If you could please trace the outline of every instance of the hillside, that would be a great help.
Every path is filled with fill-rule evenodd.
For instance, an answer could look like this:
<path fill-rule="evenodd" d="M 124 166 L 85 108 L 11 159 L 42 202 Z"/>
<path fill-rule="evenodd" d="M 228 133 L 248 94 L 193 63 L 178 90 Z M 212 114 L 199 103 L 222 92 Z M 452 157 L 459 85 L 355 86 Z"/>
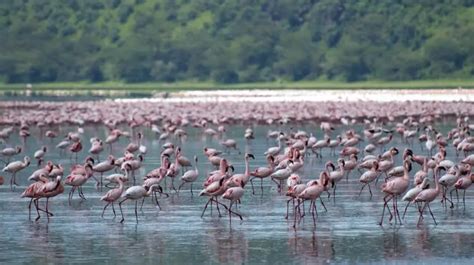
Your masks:
<path fill-rule="evenodd" d="M 474 78 L 474 0 L 276 0 L 176 0 L 21 0 L 0 2 L 0 82 L 14 83 L 21 82 L 90 81 L 121 81 L 132 82 L 215 81 L 223 83 L 256 82 L 279 80 L 334 80 L 349 81 L 374 80 L 406 80 L 464 78 Z"/>

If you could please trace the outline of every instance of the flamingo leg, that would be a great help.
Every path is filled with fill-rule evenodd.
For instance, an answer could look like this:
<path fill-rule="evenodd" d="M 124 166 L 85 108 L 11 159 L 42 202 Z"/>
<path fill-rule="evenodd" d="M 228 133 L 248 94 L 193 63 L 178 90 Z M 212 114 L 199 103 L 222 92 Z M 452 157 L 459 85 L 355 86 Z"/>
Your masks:
<path fill-rule="evenodd" d="M 49 220 L 49 216 L 53 216 L 54 215 L 50 212 L 49 212 L 48 208 L 49 204 L 49 197 L 47 197 L 46 200 L 46 206 L 45 210 L 47 211 L 45 211 L 47 215 L 48 220 Z"/>
<path fill-rule="evenodd" d="M 383 198 L 384 202 L 382 215 L 381 219 L 379 223 L 379 225 L 382 225 L 383 221 L 384 214 L 385 212 L 385 208 L 386 208 L 388 203 L 392 198 L 390 194 L 388 195 L 387 195 Z M 390 209 L 389 210 L 390 212 Z"/>
<path fill-rule="evenodd" d="M 127 200 L 129 199 L 127 198 L 123 199 L 123 200 L 119 202 L 119 207 L 121 212 L 122 218 L 120 222 L 121 223 L 125 222 L 124 221 L 124 217 L 123 212 L 121 205 L 121 204 Z"/>
<path fill-rule="evenodd" d="M 409 200 L 405 208 L 402 218 L 403 220 L 405 217 L 405 215 L 409 206 L 411 202 Z"/>
<path fill-rule="evenodd" d="M 427 202 L 427 206 L 431 216 L 432 217 L 434 222 L 435 222 L 435 225 L 437 225 L 437 223 L 433 214 L 430 208 L 429 202 L 428 204 Z"/>
<path fill-rule="evenodd" d="M 103 209 L 103 211 L 101 215 L 102 219 L 104 217 L 104 213 L 107 207 L 109 206 L 110 202 L 108 202 Z"/>
<path fill-rule="evenodd" d="M 300 203 L 299 199 L 297 205 L 295 208 L 294 221 L 293 228 L 296 228 L 297 214 L 296 215 L 297 209 L 296 210 L 297 206 L 299 208 Z"/>
<path fill-rule="evenodd" d="M 116 213 L 114 207 L 114 202 L 112 202 L 111 205 L 112 205 L 112 209 L 114 214 L 114 219 L 116 217 Z"/>
<path fill-rule="evenodd" d="M 252 189 L 252 194 L 255 195 L 254 185 L 253 184 L 253 178 L 251 178 L 250 181 Z"/>
<path fill-rule="evenodd" d="M 210 202 L 211 204 L 212 198 L 210 198 L 206 204 L 201 215 L 201 219 L 202 218 L 209 204 Z M 211 207 L 212 209 L 212 206 Z"/>
<path fill-rule="evenodd" d="M 216 203 L 216 205 L 218 212 L 219 217 L 222 217 L 219 207 L 219 204 L 221 203 L 219 203 L 217 198 L 215 196 L 214 200 Z"/>
<path fill-rule="evenodd" d="M 398 219 L 400 223 L 401 224 L 402 224 L 402 220 L 401 220 L 398 208 L 398 196 L 395 196 L 394 200 L 395 202 L 396 218 L 398 215 Z"/>
<path fill-rule="evenodd" d="M 370 183 L 368 183 L 368 186 L 370 195 L 370 199 L 372 199 L 373 194 L 372 193 L 370 185 Z"/>
<path fill-rule="evenodd" d="M 152 195 L 152 198 L 154 195 L 155 201 L 155 202 L 159 210 L 161 210 L 161 207 L 158 200 L 156 193 L 156 191 L 154 191 Z"/>
<path fill-rule="evenodd" d="M 320 201 L 326 212 L 327 212 L 327 209 L 322 199 L 320 197 Z"/>
<path fill-rule="evenodd" d="M 179 192 L 183 186 L 186 182 L 182 182 L 179 186 L 178 189 L 177 194 L 179 194 Z"/>
<path fill-rule="evenodd" d="M 418 227 L 420 223 L 423 218 L 423 213 L 426 206 L 426 202 L 419 210 L 419 218 L 417 224 Z"/>
<path fill-rule="evenodd" d="M 286 205 L 287 203 L 287 209 L 285 219 L 288 219 L 289 213 L 289 205 L 290 201 L 293 201 L 294 203 L 294 198 L 292 198 L 288 200 L 287 201 Z"/>
<path fill-rule="evenodd" d="M 28 206 L 29 212 L 29 220 L 31 220 L 31 205 L 33 201 L 33 198 L 31 198 L 31 199 Z"/>
<path fill-rule="evenodd" d="M 361 188 L 359 194 L 359 198 L 364 188 L 367 184 L 366 182 L 365 184 L 363 184 Z"/>
<path fill-rule="evenodd" d="M 465 197 L 466 189 L 464 189 L 463 192 L 463 204 L 465 210 Z"/>
<path fill-rule="evenodd" d="M 228 212 L 229 210 L 229 225 L 231 225 L 231 219 L 232 213 L 231 215 L 231 210 L 233 203 L 233 201 L 230 201 L 229 207 Z"/>
<path fill-rule="evenodd" d="M 41 218 L 40 217 L 38 202 L 38 199 L 34 199 L 34 203 L 36 208 L 37 214 L 37 218 L 34 220 L 37 221 Z"/>
<path fill-rule="evenodd" d="M 138 224 L 138 215 L 137 208 L 138 202 L 136 199 L 135 204 L 135 211 L 136 221 Z"/>
<path fill-rule="evenodd" d="M 223 206 L 226 210 L 230 210 L 229 209 L 226 205 L 222 203 L 217 201 L 218 200 L 213 200 L 217 203 L 216 204 L 220 205 L 219 204 Z M 242 216 L 239 214 L 231 210 L 229 211 L 234 214 L 235 215 L 236 215 L 242 220 L 243 220 Z"/>
<path fill-rule="evenodd" d="M 86 200 L 85 196 L 84 195 L 82 190 L 82 186 L 79 186 L 78 189 L 79 196 L 84 200 Z"/>
<path fill-rule="evenodd" d="M 299 209 L 301 209 L 298 205 L 298 208 L 301 218 L 305 216 L 305 209 L 304 204 L 305 200 L 304 200 L 301 202 L 303 210 L 303 214 L 301 216 L 301 210 Z"/>

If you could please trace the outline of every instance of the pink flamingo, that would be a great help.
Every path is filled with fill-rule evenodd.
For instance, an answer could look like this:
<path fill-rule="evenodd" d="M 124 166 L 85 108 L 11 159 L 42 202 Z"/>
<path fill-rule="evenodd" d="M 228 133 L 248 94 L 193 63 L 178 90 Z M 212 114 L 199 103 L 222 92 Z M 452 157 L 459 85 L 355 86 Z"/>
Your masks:
<path fill-rule="evenodd" d="M 312 213 L 313 221 L 314 226 L 316 226 L 315 213 L 317 214 L 316 203 L 316 199 L 319 198 L 322 193 L 325 189 L 324 187 L 329 183 L 329 177 L 326 171 L 323 171 L 320 176 L 320 179 L 324 179 L 324 183 L 320 183 L 320 182 L 316 180 L 309 183 L 310 185 L 301 192 L 297 197 L 300 200 L 295 208 L 299 208 L 300 204 L 304 201 L 306 200 L 310 200 L 310 207 L 309 205 L 310 210 L 308 210 Z M 295 213 L 293 228 L 297 227 L 296 226 L 296 219 L 297 217 Z M 323 205 L 325 208 L 324 204 Z M 295 212 L 296 214 L 296 209 Z"/>
<path fill-rule="evenodd" d="M 250 158 L 255 159 L 255 157 L 251 154 L 246 153 L 244 158 L 245 162 L 245 170 L 244 174 L 235 174 L 231 176 L 229 180 L 229 184 L 232 186 L 237 186 L 237 187 L 241 185 L 241 183 L 247 184 L 250 178 L 249 160 Z"/>
<path fill-rule="evenodd" d="M 199 175 L 199 172 L 197 166 L 198 159 L 197 156 L 194 156 L 195 166 L 194 170 L 189 170 L 185 172 L 181 178 L 182 182 L 179 187 L 178 189 L 178 193 L 185 183 L 191 183 L 191 195 L 193 195 L 193 188 L 192 190 L 193 182 L 195 182 L 196 181 Z"/>
<path fill-rule="evenodd" d="M 111 204 L 114 215 L 115 218 L 116 214 L 114 207 L 114 202 L 120 198 L 124 190 L 124 183 L 125 179 L 120 177 L 116 179 L 119 184 L 119 186 L 120 187 L 109 190 L 105 195 L 101 197 L 101 200 L 107 202 L 107 203 L 104 208 L 101 217 L 103 218 L 104 213 L 107 207 Z"/>
<path fill-rule="evenodd" d="M 49 181 L 49 180 L 45 174 L 43 173 L 38 176 L 38 181 L 35 182 L 29 185 L 21 195 L 21 199 L 26 197 L 31 199 L 30 200 L 28 207 L 29 211 L 29 218 L 31 221 L 31 205 L 34 199 L 38 198 L 39 196 L 39 192 L 42 187 L 45 183 Z M 42 209 L 38 209 L 36 206 L 36 202 L 35 204 L 34 203 L 35 207 L 38 211 L 45 211 Z M 37 221 L 40 217 L 39 212 L 38 213 L 38 217 L 36 219 Z"/>
<path fill-rule="evenodd" d="M 463 190 L 463 204 L 465 209 L 465 193 L 467 189 L 471 186 L 474 181 L 474 174 L 469 174 L 465 176 L 457 180 L 457 181 L 454 185 L 456 189 L 460 189 Z"/>
<path fill-rule="evenodd" d="M 419 225 L 419 224 L 423 218 L 423 213 L 426 207 L 428 207 L 428 209 L 436 225 L 437 225 L 437 223 L 432 212 L 430 208 L 430 203 L 436 199 L 436 198 L 439 194 L 441 190 L 441 188 L 438 179 L 439 181 L 439 172 L 442 167 L 437 167 L 435 170 L 435 182 L 436 187 L 434 188 L 426 189 L 422 191 L 418 194 L 414 200 L 414 202 L 420 203 L 418 202 L 424 203 L 422 207 L 419 210 L 419 217 L 417 225 Z"/>
<path fill-rule="evenodd" d="M 135 202 L 135 209 L 136 221 L 138 224 L 138 216 L 137 212 L 138 204 L 138 200 L 141 199 L 143 200 L 144 198 L 149 196 L 153 193 L 155 188 L 161 189 L 159 188 L 162 188 L 158 185 L 153 185 L 147 189 L 147 187 L 141 186 L 133 186 L 128 188 L 122 196 L 124 198 L 123 200 L 119 202 L 119 207 L 121 212 L 122 218 L 120 222 L 123 223 L 125 219 L 123 214 L 122 207 L 121 208 L 122 203 L 128 200 L 134 200 Z"/>
<path fill-rule="evenodd" d="M 382 225 L 385 209 L 387 207 L 390 213 L 390 210 L 387 205 L 389 201 L 393 199 L 393 208 L 395 216 L 395 221 L 399 220 L 401 224 L 402 222 L 398 211 L 397 204 L 398 197 L 408 189 L 409 183 L 409 171 L 411 171 L 411 164 L 406 161 L 404 163 L 404 173 L 403 177 L 394 178 L 388 181 L 382 185 L 382 190 L 386 195 L 383 200 L 384 200 L 383 210 L 381 219 L 379 225 Z M 391 214 L 390 221 L 392 217 Z"/>
<path fill-rule="evenodd" d="M 71 201 L 73 197 L 73 195 L 76 189 L 78 189 L 78 193 L 81 199 L 86 200 L 82 190 L 82 185 L 86 183 L 89 178 L 93 175 L 92 171 L 92 167 L 89 163 L 84 166 L 85 171 L 84 174 L 75 174 L 71 173 L 71 175 L 67 176 L 65 182 L 66 185 L 68 185 L 72 186 L 71 190 L 70 190 L 68 199 L 69 205 L 71 205 Z"/>
<path fill-rule="evenodd" d="M 232 214 L 236 215 L 241 219 L 239 220 L 243 220 L 242 216 L 236 212 L 232 211 L 232 207 L 235 202 L 240 202 L 240 200 L 244 193 L 244 189 L 242 188 L 246 185 L 242 179 L 239 187 L 232 187 L 227 189 L 222 196 L 223 199 L 227 199 L 231 201 L 230 202 L 228 209 L 229 215 L 229 223 L 231 223 L 231 218 Z"/>
<path fill-rule="evenodd" d="M 70 151 L 75 154 L 75 160 L 77 164 L 78 153 L 82 150 L 83 147 L 80 140 L 76 142 L 73 142 L 69 148 Z"/>
<path fill-rule="evenodd" d="M 274 160 L 273 156 L 269 155 L 267 157 L 268 167 L 259 167 L 252 172 L 250 172 L 250 175 L 253 176 L 250 180 L 253 188 L 253 180 L 253 179 L 258 178 L 260 178 L 261 193 L 263 197 L 263 179 L 268 177 L 273 173 L 274 169 Z M 255 194 L 253 189 L 252 190 L 253 194 Z"/>

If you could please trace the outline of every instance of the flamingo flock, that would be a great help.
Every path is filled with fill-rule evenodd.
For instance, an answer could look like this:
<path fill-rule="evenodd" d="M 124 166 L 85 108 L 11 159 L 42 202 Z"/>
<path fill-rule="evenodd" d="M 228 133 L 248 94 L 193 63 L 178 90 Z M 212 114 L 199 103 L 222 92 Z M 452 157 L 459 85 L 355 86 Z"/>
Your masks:
<path fill-rule="evenodd" d="M 118 202 L 121 218 L 120 223 L 125 221 L 123 205 L 133 200 L 135 220 L 139 221 L 138 210 L 142 208 L 147 197 L 151 197 L 157 211 L 161 210 L 160 201 L 176 196 L 190 196 L 194 199 L 207 198 L 200 217 L 205 216 L 207 210 L 216 209 L 219 217 L 228 216 L 230 224 L 234 216 L 244 221 L 245 200 L 261 197 L 268 192 L 273 196 L 287 197 L 285 219 L 291 219 L 295 229 L 309 213 L 315 227 L 319 216 L 317 208 L 318 202 L 327 212 L 342 199 L 338 187 L 345 182 L 359 191 L 354 203 L 359 199 L 372 200 L 375 192 L 382 194 L 379 225 L 389 224 L 402 225 L 406 223 L 405 214 L 411 208 L 418 213 L 417 226 L 427 221 L 425 216 L 428 212 L 434 224 L 438 224 L 431 206 L 438 204 L 448 210 L 461 205 L 458 192 L 462 191 L 462 207 L 466 209 L 465 194 L 474 181 L 472 170 L 474 163 L 474 138 L 469 133 L 474 127 L 469 120 L 473 108 L 469 103 L 459 102 L 455 104 L 437 103 L 416 105 L 412 103 L 362 106 L 353 102 L 339 108 L 334 102 L 315 106 L 305 103 L 288 107 L 271 104 L 267 106 L 256 106 L 250 111 L 239 106 L 203 105 L 197 103 L 191 106 L 176 103 L 160 106 L 121 104 L 107 101 L 103 104 L 79 103 L 29 103 L 16 103 L 4 103 L 15 108 L 3 107 L 4 115 L 1 120 L 0 139 L 4 147 L 0 152 L 4 173 L 10 175 L 9 184 L 12 193 L 18 185 L 17 180 L 28 166 L 37 168 L 27 180 L 32 181 L 19 197 L 29 198 L 28 210 L 30 220 L 32 204 L 37 212 L 36 222 L 43 212 L 49 220 L 53 215 L 48 202 L 68 190 L 68 205 L 78 202 L 73 196 L 77 192 L 79 203 L 87 200 L 82 187 L 93 181 L 104 207 L 101 215 L 103 219 L 109 205 L 116 218 L 115 206 Z M 186 154 L 188 138 L 192 134 L 200 134 L 204 146 L 202 153 Z M 107 129 L 105 135 L 97 130 L 91 139 L 86 139 L 83 126 L 89 124 Z M 444 133 L 440 125 L 446 117 L 454 115 L 456 123 Z M 252 149 L 253 142 L 263 140 L 267 145 L 266 151 L 255 153 Z M 45 144 L 38 150 L 29 150 L 28 143 L 32 138 Z M 144 165 L 148 160 L 161 162 L 144 174 Z M 239 132 L 241 139 L 229 137 L 236 134 L 234 124 L 243 124 L 246 128 Z M 257 134 L 254 129 L 259 126 L 269 126 L 266 136 Z M 151 157 L 148 151 L 152 148 L 160 148 L 159 157 Z M 243 172 L 235 171 L 236 157 L 238 162 L 245 165 Z M 202 185 L 198 197 L 194 197 L 193 186 Z M 406 202 L 403 215 L 399 211 L 399 202 Z M 38 135 L 33 127 L 48 128 Z M 17 134 L 21 142 L 12 141 L 11 134 Z M 311 167 L 314 162 L 324 164 L 323 168 Z M 260 190 L 255 191 L 255 180 L 259 181 Z M 6 176 L 0 176 L 0 185 L 4 184 Z M 263 188 L 269 185 L 275 186 L 269 192 Z M 181 192 L 188 185 L 189 195 Z M 257 165 L 256 157 L 266 162 Z M 54 162 L 53 153 L 61 158 Z M 447 159 L 448 152 L 455 160 Z M 307 123 L 315 126 L 308 130 Z M 30 156 L 37 161 L 32 165 Z M 149 145 L 151 141 L 160 145 Z M 68 162 L 62 165 L 59 160 Z"/>

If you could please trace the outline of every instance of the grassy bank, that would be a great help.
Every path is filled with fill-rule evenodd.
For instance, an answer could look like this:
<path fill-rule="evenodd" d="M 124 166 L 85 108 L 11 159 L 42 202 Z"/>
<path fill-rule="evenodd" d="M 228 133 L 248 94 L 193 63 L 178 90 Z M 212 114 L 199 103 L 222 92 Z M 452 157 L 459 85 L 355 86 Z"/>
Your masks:
<path fill-rule="evenodd" d="M 437 89 L 456 88 L 460 87 L 465 88 L 474 88 L 474 80 L 430 80 L 426 81 L 389 82 L 381 81 L 372 81 L 348 83 L 340 82 L 328 82 L 324 81 L 320 82 L 313 81 L 301 82 L 280 82 L 258 83 L 224 84 L 219 84 L 208 82 L 188 82 L 166 83 L 127 83 L 115 82 L 93 83 L 82 82 L 64 83 L 47 83 L 33 84 L 31 91 L 45 92 L 49 91 L 78 92 L 105 92 L 109 91 L 124 92 L 172 92 L 186 90 L 213 90 L 222 89 L 226 90 L 233 89 Z M 22 92 L 26 90 L 26 84 L 3 84 L 0 84 L 0 91 L 7 92 Z"/>

